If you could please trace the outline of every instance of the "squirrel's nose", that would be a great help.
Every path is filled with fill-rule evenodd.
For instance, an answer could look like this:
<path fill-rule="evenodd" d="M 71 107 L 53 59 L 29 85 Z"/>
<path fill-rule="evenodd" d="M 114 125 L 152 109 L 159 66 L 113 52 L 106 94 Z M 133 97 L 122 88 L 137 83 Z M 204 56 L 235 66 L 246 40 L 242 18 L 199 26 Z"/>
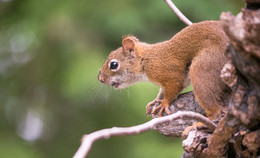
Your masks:
<path fill-rule="evenodd" d="M 103 83 L 105 82 L 103 77 L 102 76 L 101 70 L 100 72 L 99 70 L 98 80 Z"/>

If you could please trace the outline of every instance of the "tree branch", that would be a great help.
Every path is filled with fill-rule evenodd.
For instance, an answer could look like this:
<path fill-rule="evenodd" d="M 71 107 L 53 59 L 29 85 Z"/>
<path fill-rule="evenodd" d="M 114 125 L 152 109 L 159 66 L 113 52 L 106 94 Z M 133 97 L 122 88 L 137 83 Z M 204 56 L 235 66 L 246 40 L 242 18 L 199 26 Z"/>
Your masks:
<path fill-rule="evenodd" d="M 91 133 L 91 134 L 83 136 L 82 140 L 82 144 L 80 146 L 78 150 L 75 154 L 73 158 L 83 158 L 87 155 L 90 150 L 92 145 L 96 140 L 103 139 L 107 139 L 111 137 L 111 136 L 132 135 L 138 134 L 146 131 L 154 129 L 158 124 L 162 124 L 168 122 L 179 119 L 194 119 L 203 123 L 209 128 L 213 131 L 216 127 L 216 125 L 210 120 L 204 116 L 200 114 L 193 112 L 188 112 L 180 111 L 173 114 L 164 117 L 156 118 L 153 119 L 143 124 L 137 125 L 138 126 L 126 127 L 116 127 L 105 129 Z"/>
<path fill-rule="evenodd" d="M 170 107 L 171 112 L 177 112 L 166 117 L 156 118 L 143 124 L 131 127 L 121 128 L 116 127 L 97 131 L 83 137 L 82 143 L 73 158 L 82 158 L 86 156 L 91 148 L 92 144 L 97 140 L 106 138 L 107 139 L 112 136 L 129 135 L 138 134 L 152 129 L 156 129 L 164 135 L 179 137 L 185 128 L 190 125 L 196 120 L 203 123 L 213 130 L 216 129 L 213 133 L 203 129 L 197 129 L 191 130 L 186 140 L 183 141 L 184 152 L 183 157 L 228 157 L 230 154 L 233 157 L 255 157 L 259 156 L 260 128 L 259 130 L 260 118 L 260 59 L 260 45 L 259 40 L 260 26 L 259 22 L 260 16 L 260 0 L 245 0 L 246 6 L 236 18 L 229 13 L 223 14 L 221 18 L 224 30 L 229 37 L 232 45 L 229 46 L 225 54 L 230 59 L 223 69 L 221 75 L 223 80 L 232 90 L 232 95 L 224 101 L 224 105 L 228 105 L 228 111 L 224 113 L 217 126 L 209 120 L 200 114 L 204 114 L 203 110 L 199 107 L 192 92 L 179 95 L 178 97 Z M 164 0 L 182 21 L 188 25 L 193 25 L 177 8 L 170 0 Z M 189 119 L 187 120 L 181 120 L 175 121 L 178 119 Z M 195 111 L 193 112 L 186 112 L 188 111 Z"/>
<path fill-rule="evenodd" d="M 164 0 L 172 10 L 180 19 L 182 21 L 186 24 L 188 25 L 192 25 L 193 24 L 189 19 L 185 17 L 182 13 L 174 4 L 171 0 Z"/>
<path fill-rule="evenodd" d="M 201 108 L 196 100 L 193 92 L 187 92 L 189 93 L 185 93 L 178 95 L 178 97 L 170 106 L 170 110 L 173 114 L 174 113 L 178 111 L 192 111 L 201 114 L 205 116 L 205 111 Z M 166 136 L 177 137 L 182 137 L 182 134 L 185 129 L 190 126 L 194 123 L 196 123 L 196 121 L 192 119 L 185 119 L 187 120 L 182 120 L 170 121 L 172 122 L 157 125 L 155 128 L 157 130 L 162 134 Z M 153 118 L 155 118 L 159 116 L 153 115 L 152 114 Z M 154 108 L 159 105 L 160 104 L 156 104 L 154 107 Z M 163 115 L 164 116 L 168 115 L 164 112 Z"/>

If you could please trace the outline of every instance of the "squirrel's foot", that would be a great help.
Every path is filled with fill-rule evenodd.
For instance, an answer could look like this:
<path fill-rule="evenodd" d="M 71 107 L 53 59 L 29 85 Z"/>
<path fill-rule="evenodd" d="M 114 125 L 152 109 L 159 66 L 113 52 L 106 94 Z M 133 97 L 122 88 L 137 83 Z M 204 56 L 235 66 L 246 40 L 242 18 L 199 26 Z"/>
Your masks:
<path fill-rule="evenodd" d="M 186 127 L 187 128 L 183 131 L 182 136 L 183 138 L 187 138 L 188 135 L 191 130 L 196 129 L 194 130 L 200 129 L 206 127 L 202 122 L 197 122 L 199 123 L 194 123 L 190 126 Z"/>
<path fill-rule="evenodd" d="M 154 114 L 156 114 L 160 117 L 162 117 L 162 114 L 164 110 L 169 116 L 171 113 L 169 107 L 170 107 L 169 103 L 168 103 L 163 100 L 160 105 L 153 109 L 151 113 Z M 160 112 L 157 112 L 158 111 Z"/>
<path fill-rule="evenodd" d="M 161 103 L 161 100 L 158 100 L 157 99 L 153 100 L 153 101 L 148 103 L 146 107 L 146 115 L 152 114 L 151 113 L 154 105 L 158 103 Z"/>

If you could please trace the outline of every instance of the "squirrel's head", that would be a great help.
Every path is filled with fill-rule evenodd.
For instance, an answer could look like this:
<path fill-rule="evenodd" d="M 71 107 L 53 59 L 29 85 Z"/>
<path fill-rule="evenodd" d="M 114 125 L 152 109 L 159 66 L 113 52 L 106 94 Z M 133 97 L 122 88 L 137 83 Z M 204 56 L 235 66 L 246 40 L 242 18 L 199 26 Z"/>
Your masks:
<path fill-rule="evenodd" d="M 103 83 L 108 85 L 112 85 L 114 88 L 119 89 L 125 88 L 140 80 L 146 80 L 146 78 L 143 72 L 142 60 L 143 60 L 140 53 L 141 53 L 138 49 L 139 44 L 139 40 L 136 37 L 132 36 L 125 36 L 127 37 L 123 37 L 122 43 L 122 47 L 119 48 L 111 52 L 103 66 L 101 68 L 98 76 L 98 80 Z"/>

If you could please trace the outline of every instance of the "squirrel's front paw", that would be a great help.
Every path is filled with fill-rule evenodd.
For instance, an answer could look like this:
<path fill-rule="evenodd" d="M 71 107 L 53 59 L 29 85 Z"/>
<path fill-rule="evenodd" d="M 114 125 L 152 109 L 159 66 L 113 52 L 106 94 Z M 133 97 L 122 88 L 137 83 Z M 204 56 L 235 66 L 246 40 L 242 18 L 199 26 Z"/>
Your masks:
<path fill-rule="evenodd" d="M 161 100 L 158 100 L 157 99 L 153 100 L 153 101 L 148 103 L 146 107 L 146 115 L 152 114 L 151 113 L 153 108 L 155 104 L 160 103 L 161 103 Z"/>
<path fill-rule="evenodd" d="M 162 114 L 164 110 L 169 116 L 171 113 L 169 108 L 170 106 L 171 105 L 163 100 L 160 105 L 153 109 L 151 113 L 154 114 L 158 114 L 159 117 L 162 117 Z"/>

